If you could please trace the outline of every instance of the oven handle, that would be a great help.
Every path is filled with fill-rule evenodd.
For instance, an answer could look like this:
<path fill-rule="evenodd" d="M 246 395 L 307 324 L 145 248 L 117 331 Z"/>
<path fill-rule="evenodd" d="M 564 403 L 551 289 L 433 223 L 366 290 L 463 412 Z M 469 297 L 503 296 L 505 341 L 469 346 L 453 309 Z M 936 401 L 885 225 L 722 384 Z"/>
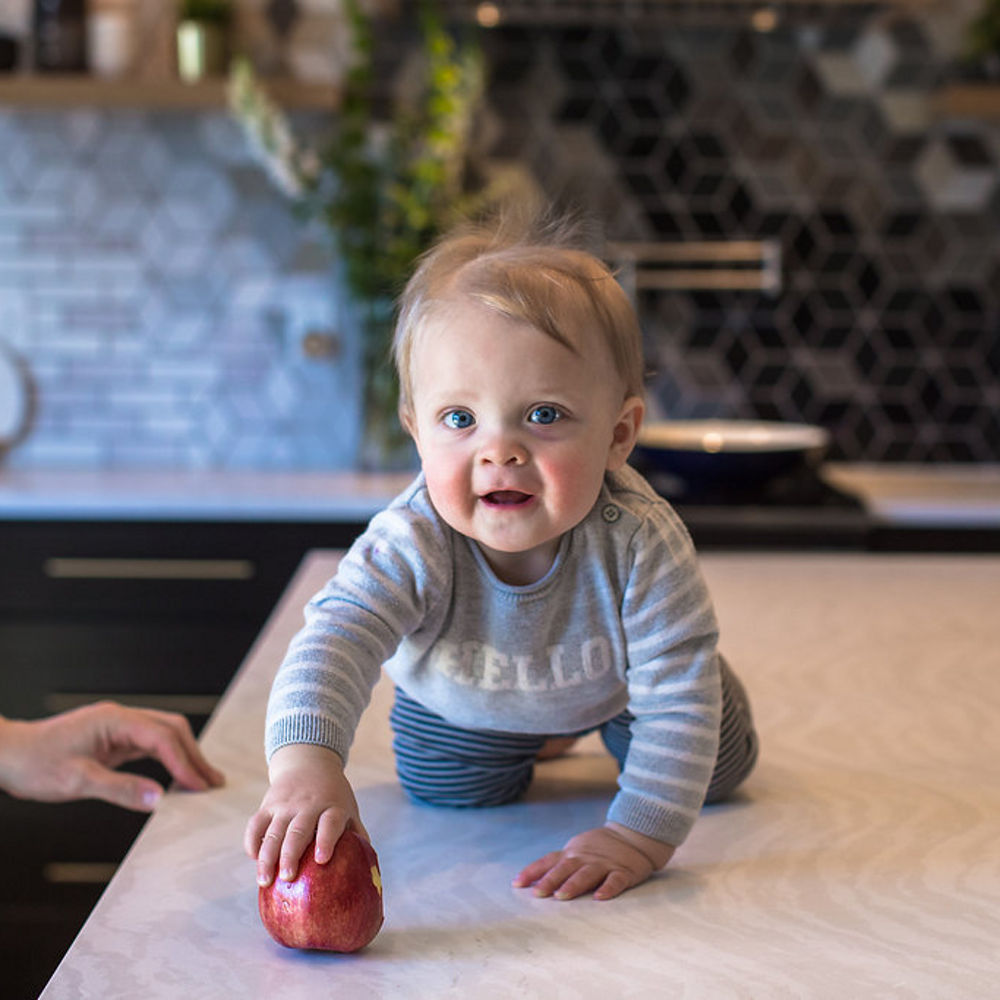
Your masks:
<path fill-rule="evenodd" d="M 782 255 L 780 242 L 775 240 L 754 241 L 746 240 L 721 241 L 613 242 L 607 247 L 609 260 L 619 266 L 623 285 L 633 297 L 638 290 L 714 290 L 719 291 L 756 290 L 771 295 L 779 294 L 782 286 Z"/>

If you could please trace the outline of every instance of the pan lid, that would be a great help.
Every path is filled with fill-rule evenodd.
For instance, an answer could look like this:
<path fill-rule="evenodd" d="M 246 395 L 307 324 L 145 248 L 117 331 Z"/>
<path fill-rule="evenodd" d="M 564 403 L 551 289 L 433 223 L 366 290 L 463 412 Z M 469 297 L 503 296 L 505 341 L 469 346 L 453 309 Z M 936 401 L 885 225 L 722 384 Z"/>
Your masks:
<path fill-rule="evenodd" d="M 726 452 L 752 453 L 825 449 L 829 442 L 829 432 L 816 425 L 768 421 L 707 419 L 703 420 L 669 420 L 654 422 L 644 426 L 639 434 L 638 443 L 643 448 L 694 451 L 711 453 Z"/>

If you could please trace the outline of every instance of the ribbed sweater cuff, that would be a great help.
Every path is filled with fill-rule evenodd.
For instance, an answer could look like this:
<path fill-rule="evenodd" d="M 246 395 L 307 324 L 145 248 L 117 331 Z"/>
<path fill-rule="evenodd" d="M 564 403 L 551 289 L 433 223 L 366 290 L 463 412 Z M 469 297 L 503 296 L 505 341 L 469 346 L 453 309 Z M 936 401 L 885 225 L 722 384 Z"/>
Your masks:
<path fill-rule="evenodd" d="M 299 715 L 278 720 L 268 728 L 265 740 L 265 752 L 267 760 L 281 747 L 292 744 L 307 744 L 323 746 L 337 753 L 346 765 L 351 741 L 347 733 L 333 721 L 322 716 L 306 715 Z"/>
<path fill-rule="evenodd" d="M 630 829 L 664 843 L 674 846 L 680 845 L 693 827 L 694 819 L 686 813 L 657 804 L 633 793 L 620 791 L 612 801 L 607 814 L 607 821 L 615 822 Z"/>

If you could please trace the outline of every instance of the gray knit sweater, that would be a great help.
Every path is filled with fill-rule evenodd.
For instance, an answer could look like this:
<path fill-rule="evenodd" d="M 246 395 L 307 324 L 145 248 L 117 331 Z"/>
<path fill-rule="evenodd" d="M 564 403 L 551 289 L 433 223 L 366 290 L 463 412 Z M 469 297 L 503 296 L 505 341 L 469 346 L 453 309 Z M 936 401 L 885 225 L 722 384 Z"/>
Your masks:
<path fill-rule="evenodd" d="M 595 507 L 582 523 L 562 537 L 555 563 L 543 579 L 524 587 L 499 582 L 474 542 L 450 529 L 433 510 L 422 475 L 373 521 L 343 559 L 334 578 L 306 605 L 306 625 L 294 638 L 274 682 L 267 712 L 266 745 L 268 756 L 285 743 L 312 743 L 327 746 L 346 759 L 355 729 L 383 665 L 395 683 L 428 708 L 457 726 L 495 731 L 563 734 L 594 728 L 627 708 L 634 714 L 631 744 L 607 818 L 664 842 L 678 845 L 688 833 L 704 798 L 717 754 L 720 706 L 716 619 L 687 533 L 674 512 L 633 469 L 608 475 Z"/>

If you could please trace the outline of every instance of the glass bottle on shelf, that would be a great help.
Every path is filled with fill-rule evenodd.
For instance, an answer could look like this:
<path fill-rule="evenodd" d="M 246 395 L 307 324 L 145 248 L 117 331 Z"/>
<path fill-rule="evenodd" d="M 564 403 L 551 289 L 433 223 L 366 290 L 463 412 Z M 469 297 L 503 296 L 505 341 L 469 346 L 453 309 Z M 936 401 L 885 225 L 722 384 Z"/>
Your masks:
<path fill-rule="evenodd" d="M 33 9 L 34 67 L 39 72 L 73 73 L 87 71 L 86 26 L 86 0 L 35 0 Z"/>
<path fill-rule="evenodd" d="M 99 77 L 120 77 L 130 70 L 134 54 L 135 14 L 133 0 L 89 0 L 87 26 L 87 59 L 90 72 Z"/>

